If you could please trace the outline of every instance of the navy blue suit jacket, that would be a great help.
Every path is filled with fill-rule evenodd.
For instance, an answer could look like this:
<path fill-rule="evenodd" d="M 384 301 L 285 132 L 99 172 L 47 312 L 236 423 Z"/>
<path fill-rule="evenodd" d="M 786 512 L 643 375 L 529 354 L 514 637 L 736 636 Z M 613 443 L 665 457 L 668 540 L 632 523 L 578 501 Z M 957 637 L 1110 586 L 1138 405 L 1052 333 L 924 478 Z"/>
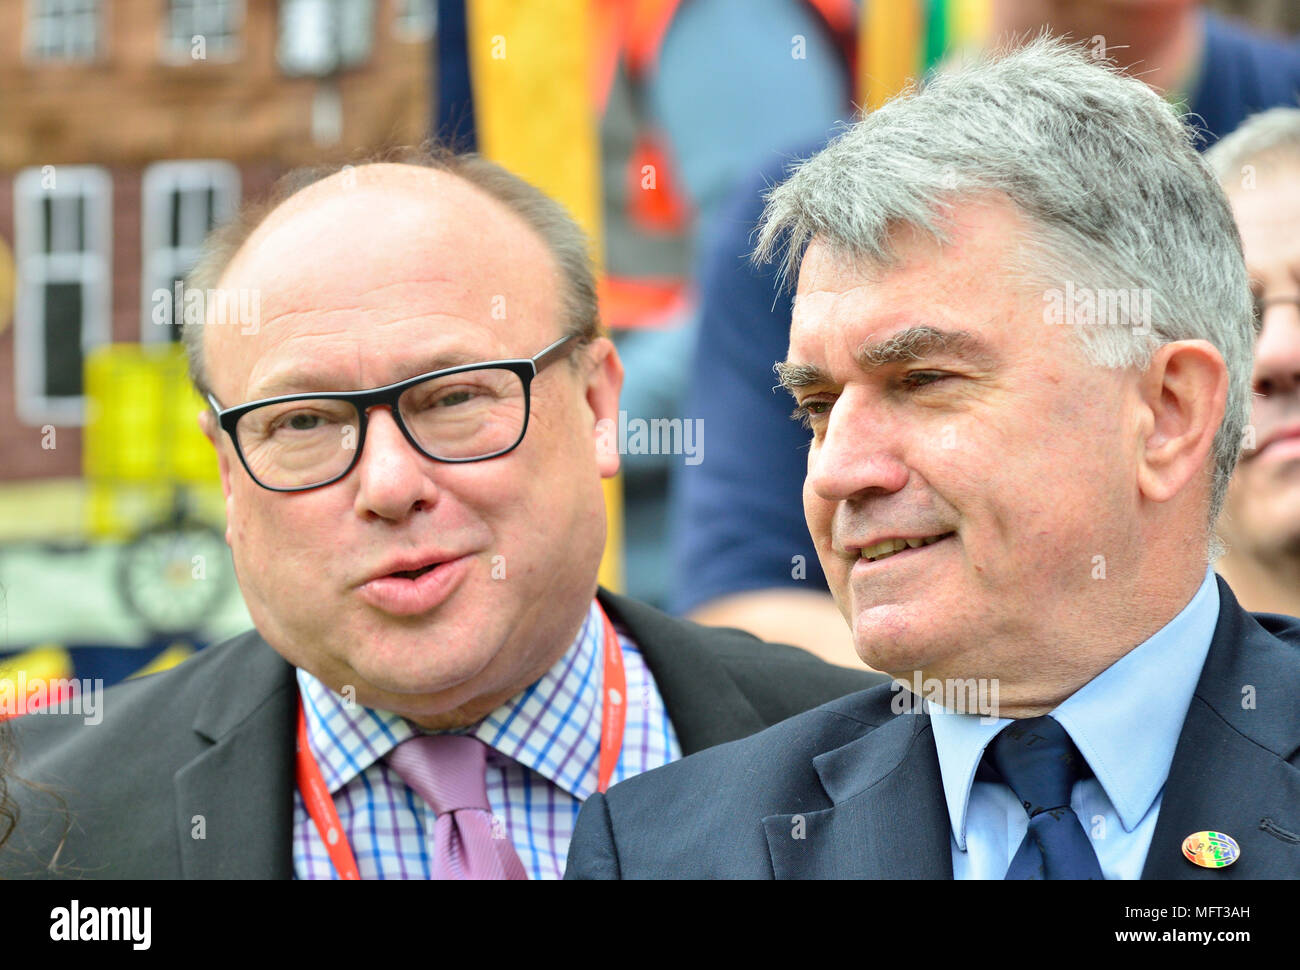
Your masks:
<path fill-rule="evenodd" d="M 566 878 L 952 878 L 950 826 L 929 715 L 916 710 L 894 715 L 890 685 L 882 685 L 825 704 L 746 739 L 726 744 L 623 782 L 584 804 L 570 849 Z M 1143 879 L 1300 878 L 1300 619 L 1244 612 L 1220 578 L 1220 612 L 1208 656 L 1180 734 L 1143 873 Z M 1180 846 L 1187 835 L 1204 830 L 1223 831 L 1238 840 L 1240 860 L 1224 870 L 1203 870 L 1184 860 Z"/>

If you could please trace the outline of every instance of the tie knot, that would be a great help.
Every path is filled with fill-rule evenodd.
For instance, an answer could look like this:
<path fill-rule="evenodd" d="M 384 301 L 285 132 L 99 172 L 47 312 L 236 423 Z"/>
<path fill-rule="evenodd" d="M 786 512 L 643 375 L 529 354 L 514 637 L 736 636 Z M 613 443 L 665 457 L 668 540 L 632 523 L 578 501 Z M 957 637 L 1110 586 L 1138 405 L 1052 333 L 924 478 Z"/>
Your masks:
<path fill-rule="evenodd" d="M 476 738 L 465 735 L 420 735 L 401 742 L 387 757 L 388 764 L 410 788 L 417 792 L 439 816 L 465 808 L 490 811 L 486 792 L 485 775 L 487 746 Z"/>
<path fill-rule="evenodd" d="M 1069 807 L 1071 792 L 1075 781 L 1089 774 L 1088 766 L 1064 728 L 1049 715 L 1015 722 L 1002 730 L 988 747 L 985 757 L 1022 803 L 1031 818 L 1049 810 Z"/>

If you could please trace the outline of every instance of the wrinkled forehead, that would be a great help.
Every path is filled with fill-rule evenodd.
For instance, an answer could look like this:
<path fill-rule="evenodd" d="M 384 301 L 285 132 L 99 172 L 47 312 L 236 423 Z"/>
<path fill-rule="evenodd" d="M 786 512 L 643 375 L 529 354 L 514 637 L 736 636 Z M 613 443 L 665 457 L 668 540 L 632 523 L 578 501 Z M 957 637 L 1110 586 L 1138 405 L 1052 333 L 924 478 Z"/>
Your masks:
<path fill-rule="evenodd" d="M 402 165 L 385 165 L 339 173 L 300 192 L 274 211 L 241 247 L 222 278 L 220 290 L 228 307 L 256 309 L 257 320 L 234 319 L 204 329 L 209 381 L 229 394 L 243 394 L 254 371 L 267 369 L 267 355 L 302 357 L 351 345 L 393 353 L 412 340 L 436 343 L 447 353 L 461 344 L 466 355 L 517 345 L 516 356 L 558 330 L 559 279 L 552 256 L 534 230 L 502 204 L 449 173 Z"/>
<path fill-rule="evenodd" d="M 897 335 L 920 329 L 978 337 L 986 350 L 1010 353 L 1062 353 L 1066 328 L 1045 326 L 1043 312 L 1048 288 L 1027 273 L 1024 222 L 1012 208 L 995 200 L 980 200 L 954 208 L 940 238 L 912 226 L 901 225 L 891 232 L 888 261 L 865 260 L 815 236 L 803 257 L 792 310 L 789 361 L 819 362 L 835 349 L 846 350 L 856 359 L 862 347 L 887 342 Z M 976 342 L 963 337 L 965 347 L 974 347 Z"/>

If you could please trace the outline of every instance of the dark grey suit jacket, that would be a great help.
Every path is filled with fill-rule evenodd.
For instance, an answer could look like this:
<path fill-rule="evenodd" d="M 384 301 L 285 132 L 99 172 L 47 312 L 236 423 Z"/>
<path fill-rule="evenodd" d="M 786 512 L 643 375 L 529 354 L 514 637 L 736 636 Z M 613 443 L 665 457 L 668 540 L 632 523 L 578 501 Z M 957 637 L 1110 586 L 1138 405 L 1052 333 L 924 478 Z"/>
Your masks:
<path fill-rule="evenodd" d="M 894 693 L 887 684 L 832 702 L 743 740 L 730 743 L 620 783 L 584 804 L 570 848 L 566 878 L 952 878 L 950 826 L 929 715 L 916 710 L 896 715 L 890 710 Z M 1211 646 L 1176 748 L 1143 874 L 1144 879 L 1300 878 L 1300 619 L 1244 612 L 1220 578 L 1221 608 Z M 1185 861 L 1180 848 L 1184 837 L 1202 830 L 1222 831 L 1239 841 L 1241 858 L 1225 870 L 1206 870 Z"/>
<path fill-rule="evenodd" d="M 173 670 L 117 685 L 103 694 L 103 723 L 87 726 L 80 717 L 36 715 L 14 721 L 21 777 L 55 788 L 66 801 L 66 812 L 49 795 L 12 781 L 9 787 L 20 803 L 20 818 L 10 842 L 0 849 L 0 877 L 173 878 L 290 878 L 297 688 L 294 669 L 254 631 L 204 650 Z M 685 754 L 756 732 L 793 714 L 883 680 L 883 676 L 831 666 L 796 648 L 766 643 L 738 631 L 706 628 L 668 616 L 643 604 L 601 591 L 599 597 L 612 619 L 624 625 L 639 646 L 655 679 Z M 49 865 L 66 830 L 55 868 Z M 193 837 L 201 823 L 205 838 Z"/>

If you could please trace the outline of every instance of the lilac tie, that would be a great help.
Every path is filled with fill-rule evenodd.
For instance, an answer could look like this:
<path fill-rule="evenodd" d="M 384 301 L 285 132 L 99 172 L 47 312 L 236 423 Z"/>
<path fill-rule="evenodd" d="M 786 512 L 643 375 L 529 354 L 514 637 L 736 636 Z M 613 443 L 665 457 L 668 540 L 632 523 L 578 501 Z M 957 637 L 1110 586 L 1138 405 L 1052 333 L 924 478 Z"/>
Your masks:
<path fill-rule="evenodd" d="M 437 815 L 434 833 L 435 848 L 432 872 L 433 879 L 527 879 L 527 874 L 507 834 L 499 827 L 495 833 L 486 792 L 485 773 L 487 746 L 474 737 L 458 735 L 415 736 L 399 744 L 387 757 L 388 764 L 408 786 L 418 793 Z"/>

